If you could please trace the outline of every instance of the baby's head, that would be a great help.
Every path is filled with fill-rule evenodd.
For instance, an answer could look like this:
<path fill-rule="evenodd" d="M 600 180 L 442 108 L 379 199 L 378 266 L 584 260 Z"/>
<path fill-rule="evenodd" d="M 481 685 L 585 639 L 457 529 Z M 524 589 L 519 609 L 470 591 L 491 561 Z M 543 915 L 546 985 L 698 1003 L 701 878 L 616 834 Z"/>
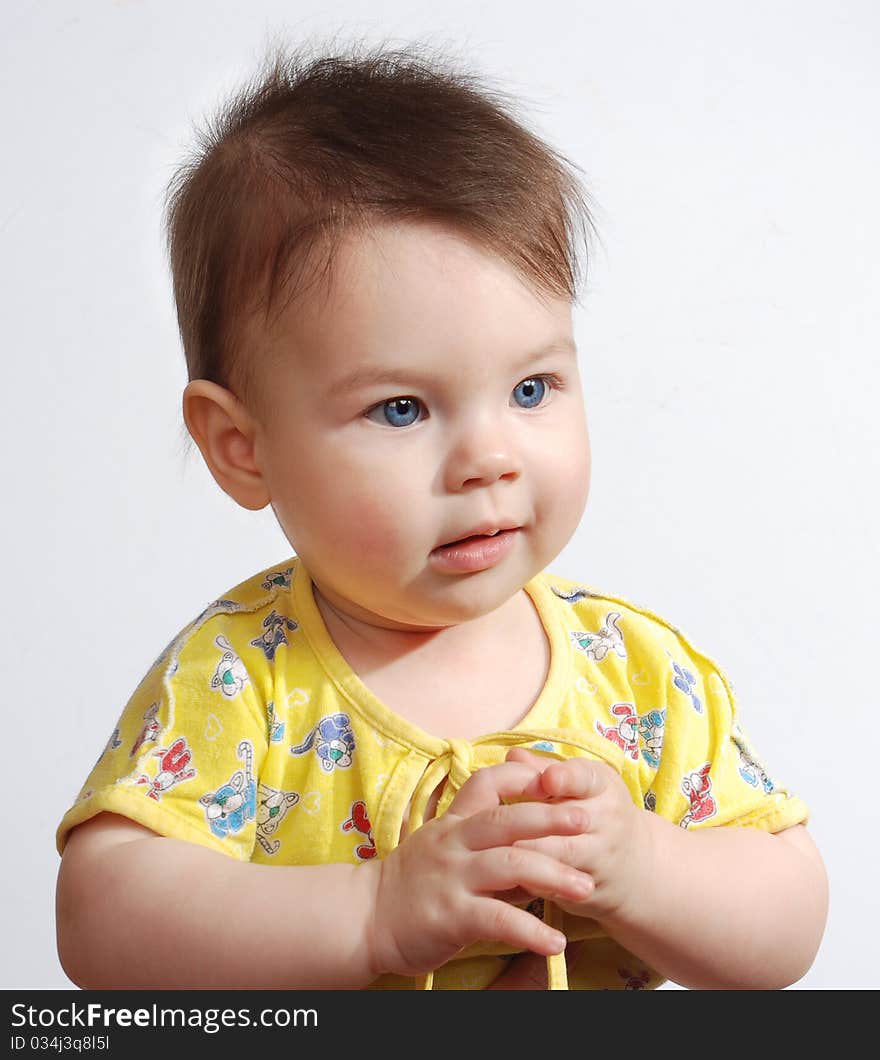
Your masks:
<path fill-rule="evenodd" d="M 587 499 L 590 451 L 571 323 L 581 275 L 577 254 L 592 227 L 583 192 L 563 161 L 472 78 L 413 52 L 351 52 L 345 56 L 279 58 L 224 110 L 168 190 L 168 236 L 178 314 L 190 379 L 184 395 L 185 421 L 220 487 L 247 509 L 272 506 L 282 528 L 326 601 L 355 618 L 393 629 L 432 630 L 474 619 L 498 608 L 559 554 L 578 524 Z M 440 546 L 498 530 L 500 534 L 457 550 Z"/>

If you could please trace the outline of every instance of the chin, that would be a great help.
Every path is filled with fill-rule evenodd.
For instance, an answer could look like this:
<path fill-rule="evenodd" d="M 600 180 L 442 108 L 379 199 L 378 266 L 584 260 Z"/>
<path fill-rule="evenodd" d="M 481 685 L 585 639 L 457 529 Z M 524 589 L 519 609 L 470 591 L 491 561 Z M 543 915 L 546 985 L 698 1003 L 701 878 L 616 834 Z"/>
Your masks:
<path fill-rule="evenodd" d="M 454 625 L 478 619 L 500 608 L 516 595 L 530 579 L 531 575 L 521 578 L 486 578 L 493 571 L 480 571 L 457 578 L 445 586 L 441 584 L 437 590 L 431 593 L 431 600 L 424 610 L 426 618 L 434 625 Z"/>

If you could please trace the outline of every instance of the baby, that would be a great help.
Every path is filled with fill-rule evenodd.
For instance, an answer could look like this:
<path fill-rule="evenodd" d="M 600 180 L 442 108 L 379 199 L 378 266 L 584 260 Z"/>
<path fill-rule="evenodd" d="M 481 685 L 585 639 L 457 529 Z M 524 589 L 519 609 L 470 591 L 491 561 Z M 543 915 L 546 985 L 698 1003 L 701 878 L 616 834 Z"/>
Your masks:
<path fill-rule="evenodd" d="M 228 105 L 169 190 L 168 235 L 177 309 L 190 380 L 182 397 L 186 424 L 219 487 L 247 510 L 271 506 L 295 555 L 223 593 L 169 643 L 137 688 L 78 797 L 59 825 L 58 940 L 62 964 L 73 981 L 89 988 L 653 988 L 668 979 L 692 988 L 780 988 L 801 978 L 816 956 L 827 914 L 827 874 L 807 830 L 808 807 L 770 776 L 745 735 L 727 678 L 680 631 L 645 609 L 546 571 L 576 530 L 586 505 L 590 473 L 589 442 L 573 332 L 579 238 L 591 229 L 585 196 L 564 160 L 523 127 L 494 93 L 418 50 L 281 57 Z"/>

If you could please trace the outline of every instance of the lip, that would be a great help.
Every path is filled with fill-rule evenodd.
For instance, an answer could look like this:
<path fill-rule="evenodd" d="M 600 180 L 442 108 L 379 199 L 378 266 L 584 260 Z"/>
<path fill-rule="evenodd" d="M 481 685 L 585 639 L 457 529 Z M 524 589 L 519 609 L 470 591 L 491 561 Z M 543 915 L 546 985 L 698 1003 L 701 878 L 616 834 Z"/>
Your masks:
<path fill-rule="evenodd" d="M 435 548 L 430 555 L 430 563 L 437 572 L 450 575 L 466 574 L 489 569 L 502 563 L 515 547 L 521 528 L 515 526 L 505 528 L 492 536 L 471 536 L 469 540 L 459 541 Z"/>
<path fill-rule="evenodd" d="M 485 522 L 474 528 L 452 539 L 446 541 L 437 546 L 437 548 L 445 548 L 455 544 L 459 544 L 467 538 L 490 535 L 494 536 L 498 533 L 509 530 L 519 529 L 521 524 L 514 522 L 502 520 L 498 522 Z"/>

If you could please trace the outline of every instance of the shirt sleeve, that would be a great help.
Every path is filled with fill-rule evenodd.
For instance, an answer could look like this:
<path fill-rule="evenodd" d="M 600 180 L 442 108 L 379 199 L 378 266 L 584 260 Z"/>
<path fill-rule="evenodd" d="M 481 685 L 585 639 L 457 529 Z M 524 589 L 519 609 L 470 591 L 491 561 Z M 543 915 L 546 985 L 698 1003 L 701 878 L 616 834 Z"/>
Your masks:
<path fill-rule="evenodd" d="M 808 821 L 809 807 L 769 771 L 744 730 L 732 687 L 717 664 L 691 647 L 681 636 L 668 634 L 664 639 L 665 694 L 658 697 L 663 703 L 639 712 L 639 741 L 642 746 L 641 778 L 644 806 L 686 829 L 729 825 L 755 828 L 774 833 Z"/>
<path fill-rule="evenodd" d="M 242 860 L 250 860 L 256 836 L 257 777 L 268 747 L 268 717 L 263 699 L 271 683 L 263 653 L 252 642 L 251 617 L 220 614 L 187 628 L 161 655 L 131 697 L 74 804 L 63 817 L 56 834 L 57 850 L 62 853 L 70 829 L 104 811 L 122 815 L 164 836 L 195 842 Z"/>

